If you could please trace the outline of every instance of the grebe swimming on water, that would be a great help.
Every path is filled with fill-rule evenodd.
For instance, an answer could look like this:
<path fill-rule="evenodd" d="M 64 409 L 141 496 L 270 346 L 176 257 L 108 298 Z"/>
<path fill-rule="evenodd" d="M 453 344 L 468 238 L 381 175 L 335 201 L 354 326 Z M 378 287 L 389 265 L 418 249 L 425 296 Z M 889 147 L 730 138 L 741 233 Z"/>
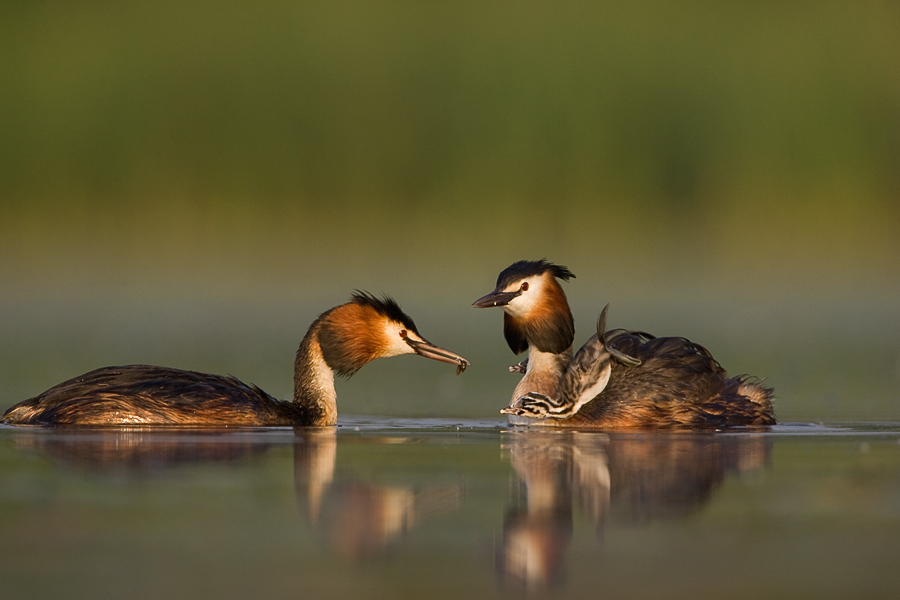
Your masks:
<path fill-rule="evenodd" d="M 55 425 L 127 425 L 274 426 L 335 425 L 337 417 L 334 375 L 349 376 L 374 359 L 414 353 L 424 357 L 457 365 L 457 373 L 462 372 L 470 363 L 461 356 L 431 344 L 420 335 L 412 319 L 402 311 L 395 301 L 387 297 L 380 299 L 364 292 L 355 292 L 348 302 L 324 312 L 313 322 L 298 349 L 295 362 L 293 402 L 277 400 L 256 386 L 243 383 L 235 378 L 156 366 L 136 365 L 101 368 L 59 384 L 36 397 L 19 403 L 7 410 L 0 422 L 10 424 Z"/>
<path fill-rule="evenodd" d="M 557 279 L 567 281 L 575 276 L 565 267 L 541 260 L 516 262 L 500 273 L 495 290 L 473 303 L 478 308 L 501 306 L 504 311 L 504 335 L 514 353 L 529 352 L 527 359 L 510 370 L 526 373 L 516 387 L 510 405 L 501 412 L 545 425 L 585 427 L 688 427 L 696 428 L 775 424 L 771 389 L 746 376 L 729 377 L 726 372 L 704 347 L 680 337 L 657 338 L 644 332 L 621 330 L 605 332 L 607 307 L 601 313 L 595 333 L 573 357 L 574 323 L 565 294 Z"/>

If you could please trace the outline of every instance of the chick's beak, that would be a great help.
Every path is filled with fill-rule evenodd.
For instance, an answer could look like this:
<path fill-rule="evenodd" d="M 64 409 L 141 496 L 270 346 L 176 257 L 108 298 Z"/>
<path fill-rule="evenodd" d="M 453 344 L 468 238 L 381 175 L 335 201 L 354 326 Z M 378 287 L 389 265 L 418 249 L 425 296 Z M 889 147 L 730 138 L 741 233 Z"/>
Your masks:
<path fill-rule="evenodd" d="M 496 290 L 480 298 L 473 303 L 471 307 L 480 308 L 484 308 L 500 306 L 504 306 L 522 293 L 520 291 L 508 292 L 498 291 Z"/>
<path fill-rule="evenodd" d="M 450 351 L 434 345 L 427 341 L 423 340 L 422 341 L 406 338 L 406 343 L 413 349 L 415 353 L 426 358 L 457 365 L 457 374 L 461 373 L 471 364 L 468 360 L 457 354 Z"/>

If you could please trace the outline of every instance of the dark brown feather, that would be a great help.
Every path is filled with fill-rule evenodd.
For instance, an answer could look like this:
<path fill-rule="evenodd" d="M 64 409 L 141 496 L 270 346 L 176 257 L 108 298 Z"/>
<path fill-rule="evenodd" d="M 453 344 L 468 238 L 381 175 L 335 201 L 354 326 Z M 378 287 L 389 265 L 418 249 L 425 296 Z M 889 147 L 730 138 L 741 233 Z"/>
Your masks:
<path fill-rule="evenodd" d="M 98 369 L 59 384 L 40 395 L 9 408 L 2 421 L 19 424 L 54 425 L 120 425 L 137 424 L 186 425 L 290 425 L 298 421 L 314 420 L 309 407 L 277 400 L 255 386 L 245 384 L 234 378 L 148 365 L 130 365 Z"/>
<path fill-rule="evenodd" d="M 703 346 L 679 337 L 657 338 L 638 332 L 619 332 L 608 342 L 620 351 L 643 361 L 639 367 L 628 367 L 613 361 L 610 379 L 604 391 L 570 418 L 558 423 L 567 426 L 618 427 L 664 427 L 713 428 L 752 425 L 774 425 L 775 420 L 772 404 L 772 390 L 745 376 L 730 378 L 721 366 Z"/>
<path fill-rule="evenodd" d="M 528 340 L 526 336 L 524 320 L 514 317 L 508 313 L 504 313 L 504 336 L 511 350 L 516 354 L 520 354 L 528 349 Z"/>

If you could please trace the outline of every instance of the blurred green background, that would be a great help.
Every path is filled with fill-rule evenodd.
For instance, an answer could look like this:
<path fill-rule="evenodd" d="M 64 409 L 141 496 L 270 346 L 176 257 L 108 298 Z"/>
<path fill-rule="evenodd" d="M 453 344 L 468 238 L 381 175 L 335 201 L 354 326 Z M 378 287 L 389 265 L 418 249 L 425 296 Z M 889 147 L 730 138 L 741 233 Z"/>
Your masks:
<path fill-rule="evenodd" d="M 776 387 L 778 417 L 789 420 L 900 419 L 900 4 L 880 1 L 688 2 L 286 2 L 47 2 L 0 2 L 0 409 L 98 365 L 144 362 L 233 374 L 289 398 L 294 350 L 311 319 L 358 288 L 395 295 L 425 336 L 472 359 L 473 368 L 457 379 L 449 367 L 406 357 L 374 364 L 337 388 L 342 412 L 405 415 L 489 416 L 506 403 L 516 380 L 504 368 L 516 360 L 502 341 L 500 313 L 469 308 L 512 260 L 544 257 L 570 267 L 578 277 L 566 286 L 583 342 L 605 302 L 612 302 L 610 324 L 690 337 L 708 346 L 731 372 L 752 372 Z"/>

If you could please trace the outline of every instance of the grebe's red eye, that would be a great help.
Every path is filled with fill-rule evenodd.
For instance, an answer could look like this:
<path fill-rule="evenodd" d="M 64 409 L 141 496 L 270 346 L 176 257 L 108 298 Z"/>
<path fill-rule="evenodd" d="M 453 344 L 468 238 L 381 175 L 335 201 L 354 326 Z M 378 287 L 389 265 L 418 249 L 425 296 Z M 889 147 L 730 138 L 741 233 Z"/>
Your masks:
<path fill-rule="evenodd" d="M 399 332 L 399 336 L 404 339 L 407 337 L 407 332 L 405 329 L 401 329 Z"/>
<path fill-rule="evenodd" d="M 520 287 L 521 291 L 526 291 L 529 289 L 529 285 L 528 282 L 523 282 Z"/>

